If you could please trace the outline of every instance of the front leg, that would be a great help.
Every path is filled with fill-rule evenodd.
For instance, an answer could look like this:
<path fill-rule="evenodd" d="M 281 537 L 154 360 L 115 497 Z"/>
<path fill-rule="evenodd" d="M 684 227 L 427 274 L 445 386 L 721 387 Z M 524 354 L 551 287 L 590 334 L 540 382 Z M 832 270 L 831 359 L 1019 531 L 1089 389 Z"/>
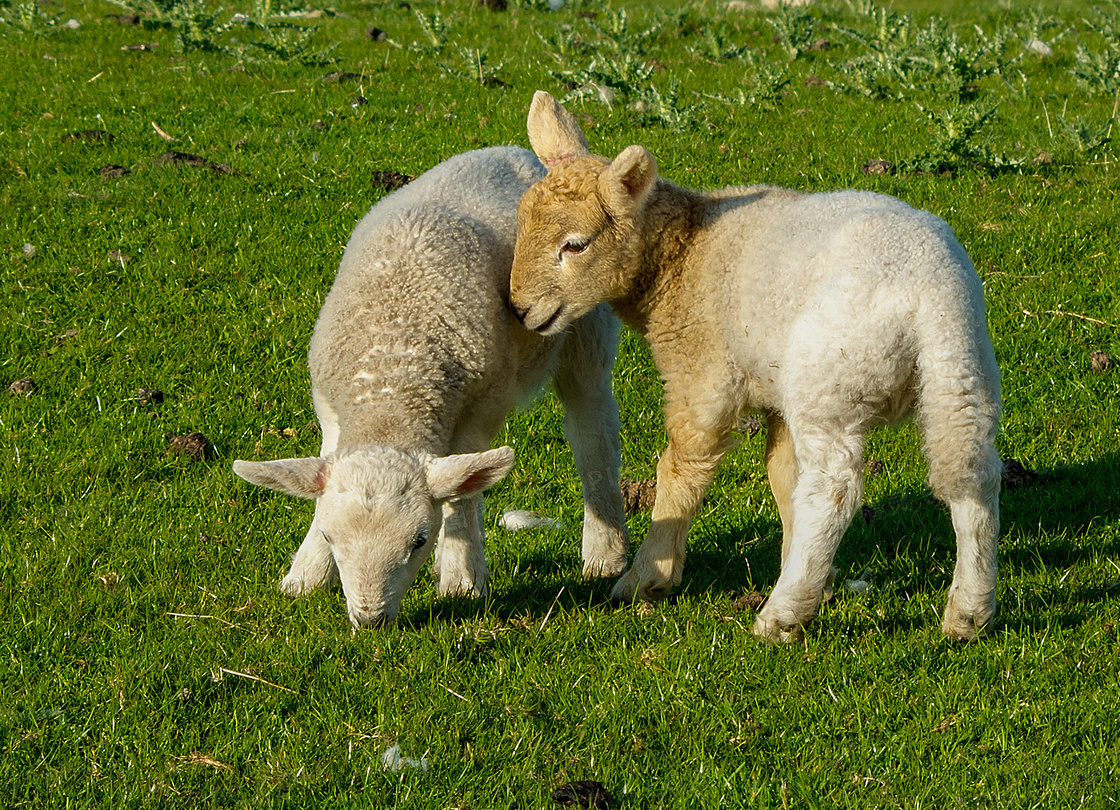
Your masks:
<path fill-rule="evenodd" d="M 443 515 L 442 526 L 433 558 L 433 572 L 440 582 L 438 588 L 441 595 L 461 595 L 477 597 L 486 595 L 489 574 L 485 557 L 482 523 L 482 495 L 478 494 L 453 501 L 445 502 L 442 507 Z"/>
<path fill-rule="evenodd" d="M 616 576 L 626 568 L 628 535 L 622 498 L 618 483 L 621 465 L 619 406 L 612 390 L 611 374 L 618 341 L 618 323 L 606 306 L 601 306 L 578 321 L 565 339 L 554 383 L 564 409 L 564 429 L 581 480 L 584 502 L 584 515 L 582 549 L 583 575 L 589 578 Z"/>
<path fill-rule="evenodd" d="M 337 581 L 338 574 L 331 549 L 318 525 L 318 519 L 314 519 L 301 545 L 293 556 L 289 572 L 282 580 L 280 586 L 281 591 L 291 597 L 303 596 L 320 587 L 330 585 Z"/>
<path fill-rule="evenodd" d="M 655 601 L 665 597 L 681 583 L 687 537 L 692 515 L 701 502 L 705 491 L 729 443 L 730 421 L 721 429 L 709 432 L 696 431 L 689 422 L 674 429 L 670 418 L 670 442 L 658 465 L 656 495 L 649 534 L 637 552 L 630 570 L 617 582 L 612 592 L 612 598 L 619 601 Z"/>

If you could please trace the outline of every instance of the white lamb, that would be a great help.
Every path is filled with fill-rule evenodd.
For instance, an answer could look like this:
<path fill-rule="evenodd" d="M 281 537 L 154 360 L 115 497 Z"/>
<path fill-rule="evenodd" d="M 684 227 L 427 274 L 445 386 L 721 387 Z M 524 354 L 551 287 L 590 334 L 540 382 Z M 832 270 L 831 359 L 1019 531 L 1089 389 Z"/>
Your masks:
<path fill-rule="evenodd" d="M 528 400 L 550 377 L 565 408 L 564 430 L 572 448 L 584 491 L 583 570 L 586 576 L 618 575 L 625 568 L 627 537 L 618 477 L 620 462 L 618 410 L 610 378 L 620 327 L 608 308 L 592 308 L 565 333 L 545 336 L 524 329 L 507 308 L 517 200 L 545 171 L 532 154 L 520 148 L 491 148 L 455 156 L 376 204 L 355 228 L 314 330 L 309 353 L 313 400 L 323 437 L 320 457 L 260 462 L 234 461 L 234 472 L 252 483 L 317 500 L 314 519 L 280 587 L 294 597 L 340 578 L 352 624 L 366 626 L 394 620 L 406 590 L 435 546 L 433 566 L 442 594 L 482 595 L 488 587 L 481 511 L 482 491 L 508 473 L 514 461 L 510 447 L 486 450 L 516 402 Z"/>
<path fill-rule="evenodd" d="M 922 428 L 932 490 L 950 506 L 959 552 L 941 629 L 950 637 L 968 639 L 987 629 L 995 611 L 1000 460 L 993 446 L 1000 410 L 999 373 L 986 325 L 982 286 L 968 258 L 943 221 L 887 196 L 858 191 L 806 194 L 762 185 L 698 194 L 658 178 L 655 158 L 641 146 L 629 146 L 612 161 L 592 156 L 575 120 L 547 93 L 535 95 L 527 123 L 534 150 L 551 170 L 524 195 L 518 211 L 518 236 L 511 279 L 511 303 L 525 325 L 545 335 L 560 334 L 578 317 L 605 302 L 648 340 L 665 385 L 665 419 L 670 442 L 659 463 L 650 533 L 612 594 L 620 600 L 661 598 L 681 582 L 688 526 L 744 409 L 763 410 L 768 419 L 767 467 L 783 528 L 781 574 L 753 629 L 766 638 L 795 639 L 814 615 L 830 582 L 834 553 L 862 497 L 862 452 L 869 427 L 915 413 Z"/>

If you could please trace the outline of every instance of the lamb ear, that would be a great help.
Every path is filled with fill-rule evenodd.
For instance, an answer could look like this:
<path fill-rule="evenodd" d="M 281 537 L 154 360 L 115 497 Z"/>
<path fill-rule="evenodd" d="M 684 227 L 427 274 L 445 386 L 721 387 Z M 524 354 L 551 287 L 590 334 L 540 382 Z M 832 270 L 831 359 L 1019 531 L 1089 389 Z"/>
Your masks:
<path fill-rule="evenodd" d="M 632 145 L 623 150 L 601 174 L 599 180 L 599 190 L 609 210 L 621 213 L 630 214 L 644 204 L 658 176 L 657 162 L 649 151 L 639 145 Z"/>
<path fill-rule="evenodd" d="M 536 91 L 528 115 L 527 126 L 529 138 L 533 150 L 544 164 L 549 168 L 565 160 L 586 156 L 590 154 L 586 139 L 574 117 L 551 95 L 543 91 Z"/>
<path fill-rule="evenodd" d="M 504 478 L 514 465 L 514 452 L 512 448 L 505 446 L 480 453 L 456 455 L 429 459 L 426 464 L 426 472 L 429 489 L 433 499 L 444 500 L 464 497 L 479 493 Z"/>
<path fill-rule="evenodd" d="M 330 475 L 330 462 L 326 459 L 313 457 L 260 462 L 237 460 L 233 462 L 233 471 L 239 476 L 253 484 L 304 498 L 316 498 L 322 495 Z"/>

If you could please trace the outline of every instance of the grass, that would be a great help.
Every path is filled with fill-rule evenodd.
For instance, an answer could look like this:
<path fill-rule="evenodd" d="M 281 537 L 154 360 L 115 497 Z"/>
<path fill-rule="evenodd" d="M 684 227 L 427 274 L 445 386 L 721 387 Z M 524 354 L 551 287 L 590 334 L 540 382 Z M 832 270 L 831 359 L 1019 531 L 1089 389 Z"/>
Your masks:
<path fill-rule="evenodd" d="M 885 11 L 854 1 L 777 12 L 729 11 L 724 4 L 510 2 L 503 12 L 472 4 L 339 2 L 332 12 L 301 18 L 294 3 L 210 4 L 136 3 L 148 27 L 117 25 L 118 5 L 0 3 L 0 47 L 6 99 L 0 117 L 0 384 L 32 377 L 32 395 L 0 394 L 0 803 L 13 807 L 161 806 L 490 808 L 551 806 L 551 791 L 571 778 L 601 780 L 624 807 L 1111 807 L 1120 764 L 1120 478 L 1117 368 L 1093 372 L 1091 351 L 1120 356 L 1116 160 L 1116 5 L 898 2 Z M 230 461 L 317 452 L 305 357 L 310 331 L 353 224 L 383 194 L 370 172 L 418 173 L 460 150 L 525 141 L 524 114 L 536 88 L 566 95 L 600 154 L 643 142 L 672 180 L 699 187 L 763 181 L 808 189 L 859 187 L 891 193 L 948 220 L 983 276 L 1007 405 L 998 447 L 1042 476 L 1002 496 L 1000 623 L 988 641 L 955 647 L 937 632 L 955 553 L 947 514 L 929 498 L 914 428 L 874 434 L 867 455 L 884 463 L 865 494 L 875 518 L 855 521 L 836 560 L 845 578 L 867 571 L 873 590 L 839 594 L 795 648 L 757 643 L 737 598 L 776 581 L 780 533 L 760 462 L 764 437 L 746 438 L 724 463 L 694 524 L 681 594 L 647 611 L 608 605 L 609 584 L 579 580 L 580 496 L 554 396 L 513 415 L 499 440 L 518 449 L 518 466 L 487 500 L 493 594 L 483 603 L 440 599 L 426 573 L 408 595 L 398 627 L 351 635 L 338 591 L 290 602 L 275 587 L 310 518 L 310 504 L 249 488 L 230 473 Z M 663 446 L 659 382 L 643 344 L 627 334 L 617 368 L 626 475 L 648 477 Z M 568 523 L 566 532 L 507 535 L 495 523 L 507 506 L 539 509 Z M 199 430 L 214 444 L 203 462 L 168 453 L 167 435 Z M 233 172 L 154 162 L 169 149 L 198 155 Z M 384 770 L 381 755 L 393 744 L 431 769 Z M 871 158 L 895 163 L 895 174 L 862 174 Z M 62 139 L 84 130 L 108 130 L 113 140 Z M 140 404 L 138 387 L 162 389 L 164 402 Z M 629 522 L 636 544 L 649 525 L 642 513 Z M 1050 43 L 1050 57 L 1023 48 L 1034 37 Z M 234 10 L 258 20 L 258 27 L 231 23 Z M 131 171 L 120 178 L 98 174 L 110 163 Z"/>

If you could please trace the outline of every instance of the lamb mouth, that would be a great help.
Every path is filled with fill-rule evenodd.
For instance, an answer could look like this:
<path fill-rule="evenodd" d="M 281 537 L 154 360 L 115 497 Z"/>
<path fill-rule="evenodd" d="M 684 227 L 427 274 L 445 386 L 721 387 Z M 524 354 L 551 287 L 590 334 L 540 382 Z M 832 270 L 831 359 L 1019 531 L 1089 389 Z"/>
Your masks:
<path fill-rule="evenodd" d="M 564 309 L 564 305 L 560 305 L 550 317 L 533 329 L 540 334 L 545 334 L 558 320 Z"/>

